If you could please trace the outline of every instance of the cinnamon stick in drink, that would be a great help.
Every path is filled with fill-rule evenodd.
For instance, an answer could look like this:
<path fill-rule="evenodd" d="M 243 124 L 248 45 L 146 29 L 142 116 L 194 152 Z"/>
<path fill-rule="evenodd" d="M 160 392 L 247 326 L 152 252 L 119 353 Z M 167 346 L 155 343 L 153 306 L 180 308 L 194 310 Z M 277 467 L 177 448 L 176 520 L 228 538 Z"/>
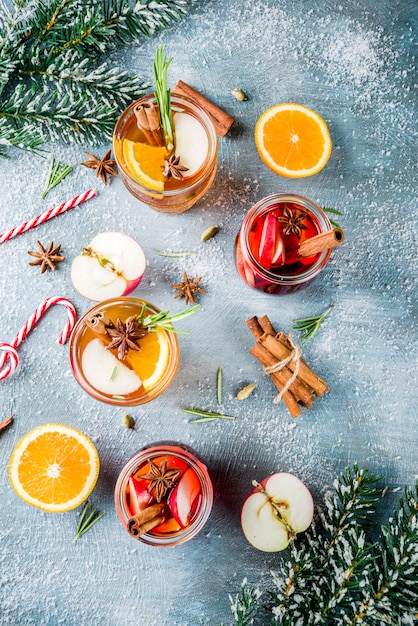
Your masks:
<path fill-rule="evenodd" d="M 224 136 L 227 134 L 235 120 L 233 117 L 220 108 L 198 91 L 180 79 L 172 91 L 172 93 L 188 97 L 193 100 L 207 112 L 211 119 L 219 135 Z"/>
<path fill-rule="evenodd" d="M 336 227 L 332 229 L 319 234 L 313 237 L 300 242 L 298 246 L 290 249 L 286 251 L 286 262 L 287 264 L 295 262 L 301 257 L 310 257 L 337 246 L 344 242 L 345 238 L 343 230 L 339 227 Z"/>
<path fill-rule="evenodd" d="M 135 107 L 134 112 L 137 120 L 137 124 L 144 134 L 148 143 L 153 146 L 164 146 L 165 142 L 161 126 L 161 121 L 159 111 L 151 102 L 143 102 Z"/>

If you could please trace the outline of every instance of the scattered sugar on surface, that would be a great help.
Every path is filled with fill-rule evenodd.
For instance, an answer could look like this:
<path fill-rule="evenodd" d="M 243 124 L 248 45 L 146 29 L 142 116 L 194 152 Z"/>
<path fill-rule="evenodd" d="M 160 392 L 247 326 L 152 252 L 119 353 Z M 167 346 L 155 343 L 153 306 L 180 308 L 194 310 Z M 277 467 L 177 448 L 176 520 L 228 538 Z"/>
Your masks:
<path fill-rule="evenodd" d="M 197 297 L 202 308 L 180 325 L 192 334 L 179 337 L 186 360 L 170 390 L 150 408 L 132 408 L 138 429 L 127 432 L 120 424 L 121 413 L 83 396 L 69 371 L 64 376 L 56 365 L 67 357 L 50 338 L 64 318 L 53 310 L 20 350 L 21 364 L 0 398 L 3 415 L 29 405 L 31 409 L 3 439 L 9 453 L 24 431 L 55 416 L 56 406 L 66 405 L 65 415 L 55 417 L 87 429 L 100 452 L 103 475 L 95 493 L 98 505 L 107 509 L 107 516 L 71 551 L 68 545 L 75 527 L 76 512 L 56 517 L 21 509 L 9 487 L 5 488 L 2 514 L 0 572 L 2 623 L 36 625 L 81 624 L 72 606 L 88 606 L 89 616 L 103 619 L 106 613 L 111 626 L 128 626 L 134 613 L 148 616 L 148 624 L 173 623 L 179 596 L 196 596 L 182 624 L 189 626 L 208 623 L 208 597 L 220 600 L 213 624 L 230 615 L 226 590 L 236 593 L 245 574 L 251 582 L 266 581 L 277 559 L 253 552 L 240 537 L 237 515 L 252 478 L 260 479 L 277 469 L 294 472 L 313 490 L 316 501 L 346 462 L 357 459 L 377 471 L 384 467 L 388 480 L 409 478 L 407 416 L 402 415 L 415 392 L 413 380 L 404 378 L 405 363 L 414 358 L 417 228 L 414 219 L 414 116 L 412 85 L 411 30 L 388 28 L 389 18 L 396 19 L 396 6 L 389 17 L 374 6 L 370 11 L 353 1 L 328 12 L 299 2 L 201 2 L 177 28 L 149 40 L 127 60 L 146 78 L 156 44 L 163 42 L 174 58 L 170 72 L 204 91 L 236 116 L 238 129 L 220 142 L 220 165 L 215 189 L 191 213 L 173 218 L 144 211 L 138 219 L 117 180 L 104 190 L 85 168 L 77 168 L 77 186 L 70 175 L 48 198 L 48 207 L 73 196 L 75 188 L 99 187 L 100 199 L 1 249 L 0 288 L 11 303 L 20 300 L 21 277 L 28 272 L 26 253 L 38 239 L 63 242 L 69 259 L 98 232 L 114 225 L 118 206 L 117 228 L 137 237 L 146 250 L 148 266 L 139 294 L 175 312 L 185 303 L 175 298 L 171 285 L 181 280 L 183 272 L 200 277 L 207 294 Z M 287 188 L 345 212 L 340 220 L 348 239 L 313 289 L 277 302 L 240 285 L 233 263 L 232 243 L 246 211 L 257 199 L 284 186 L 247 149 L 257 116 L 270 105 L 287 100 L 296 100 L 327 114 L 334 145 L 331 161 L 320 177 L 305 181 L 287 181 Z M 161 570 L 160 555 L 125 542 L 111 507 L 112 487 L 122 465 L 144 441 L 180 436 L 205 456 L 215 475 L 216 506 L 200 542 L 180 548 L 165 561 L 165 575 L 172 583 L 170 590 L 156 572 Z M 245 326 L 246 317 L 267 313 L 276 324 L 288 332 L 293 318 L 322 312 L 333 300 L 333 312 L 304 354 L 309 364 L 329 382 L 331 393 L 293 421 L 282 403 L 274 405 L 275 388 L 248 354 L 253 339 Z M 40 185 L 39 172 L 48 162 L 20 152 L 4 165 L 1 232 L 32 216 Z M 68 294 L 69 265 L 41 279 L 33 272 L 27 296 L 28 315 L 42 298 L 59 291 Z M 180 409 L 186 405 L 236 415 L 238 419 L 193 425 Z M 9 306 L 0 310 L 0 339 L 9 340 L 23 322 L 23 307 Z M 156 586 L 160 615 L 151 614 L 141 582 L 148 573 Z M 221 585 L 200 557 L 202 547 L 222 556 Z M 125 586 L 125 613 L 118 598 L 107 597 L 109 571 Z M 39 358 L 38 344 L 44 346 L 42 376 L 54 393 L 46 396 L 33 375 Z M 65 163 L 84 159 L 82 148 L 62 147 L 55 151 Z M 206 594 L 183 572 L 201 562 Z M 218 365 L 224 369 L 224 397 L 221 407 L 216 402 L 215 375 Z M 168 259 L 156 255 L 156 249 L 197 251 L 194 256 Z M 239 403 L 236 391 L 252 381 L 259 385 L 249 399 Z M 212 223 L 221 227 L 214 239 L 202 244 L 200 234 Z M 237 84 L 250 95 L 247 103 L 237 103 L 229 94 Z M 33 515 L 29 528 L 23 528 L 16 512 Z M 39 596 L 39 569 L 45 572 L 42 602 Z M 73 294 L 78 310 L 86 310 L 86 301 Z M 31 554 L 23 569 L 15 547 L 23 554 Z M 94 578 L 78 576 L 81 560 L 84 572 L 95 572 Z M 24 196 L 17 188 L 15 181 L 25 180 Z M 226 335 L 228 339 L 229 359 L 222 355 Z M 147 236 L 151 227 L 159 234 L 158 241 Z M 6 467 L 2 467 L 3 484 L 8 485 Z M 389 450 L 386 438 L 396 431 Z M 364 396 L 374 401 L 364 407 Z M 381 237 L 390 230 L 391 241 Z"/>

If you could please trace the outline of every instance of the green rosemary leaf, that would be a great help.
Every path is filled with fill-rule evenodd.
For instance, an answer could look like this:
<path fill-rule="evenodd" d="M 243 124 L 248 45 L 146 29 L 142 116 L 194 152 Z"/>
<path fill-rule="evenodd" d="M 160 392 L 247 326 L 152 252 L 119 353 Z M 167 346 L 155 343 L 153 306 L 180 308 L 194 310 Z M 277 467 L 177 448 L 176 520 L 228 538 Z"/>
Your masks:
<path fill-rule="evenodd" d="M 221 405 L 223 400 L 223 371 L 221 367 L 219 367 L 217 371 L 216 385 L 217 401 L 219 405 Z"/>
<path fill-rule="evenodd" d="M 343 213 L 335 209 L 334 209 L 327 207 L 322 207 L 322 210 L 327 213 L 331 214 L 340 215 L 340 216 L 344 214 Z M 340 228 L 339 224 L 333 220 L 331 219 L 329 219 L 330 222 L 333 227 L 335 227 Z"/>
<path fill-rule="evenodd" d="M 88 531 L 104 514 L 104 512 L 98 512 L 95 506 L 90 506 L 89 502 L 87 501 L 84 506 L 82 513 L 79 520 L 76 533 L 72 543 L 74 544 L 78 539 L 80 537 Z"/>
<path fill-rule="evenodd" d="M 155 97 L 158 103 L 160 111 L 161 124 L 164 134 L 167 149 L 172 149 L 174 146 L 174 137 L 171 106 L 170 101 L 170 90 L 167 86 L 167 74 L 168 68 L 173 58 L 168 59 L 166 55 L 163 51 L 163 47 L 162 45 L 156 49 L 155 61 L 153 66 L 156 91 L 155 92 Z"/>
<path fill-rule="evenodd" d="M 196 423 L 206 421 L 211 421 L 217 419 L 226 419 L 235 420 L 239 418 L 235 418 L 237 417 L 221 414 L 216 412 L 206 411 L 195 409 L 183 408 L 182 411 L 192 415 L 196 415 L 199 419 L 190 420 L 191 423 Z"/>
<path fill-rule="evenodd" d="M 156 254 L 167 257 L 177 258 L 187 256 L 191 256 L 196 254 L 196 251 L 177 251 L 179 252 L 171 251 L 156 251 Z"/>
<path fill-rule="evenodd" d="M 111 382 L 114 381 L 117 371 L 117 367 L 115 366 L 112 371 L 110 377 L 110 379 L 109 379 Z"/>
<path fill-rule="evenodd" d="M 75 164 L 62 164 L 52 156 L 49 168 L 41 194 L 40 201 L 71 172 Z"/>
<path fill-rule="evenodd" d="M 319 329 L 320 326 L 327 316 L 333 307 L 333 303 L 330 306 L 323 314 L 306 318 L 298 319 L 293 320 L 293 324 L 292 327 L 296 330 L 300 331 L 304 331 L 302 334 L 302 343 L 305 344 L 309 342 L 313 337 Z"/>

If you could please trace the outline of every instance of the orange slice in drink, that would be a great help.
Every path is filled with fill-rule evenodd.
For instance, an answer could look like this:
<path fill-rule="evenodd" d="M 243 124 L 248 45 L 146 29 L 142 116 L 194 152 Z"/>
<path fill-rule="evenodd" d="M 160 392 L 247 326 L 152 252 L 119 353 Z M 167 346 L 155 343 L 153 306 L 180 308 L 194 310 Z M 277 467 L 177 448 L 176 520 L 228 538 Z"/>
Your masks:
<path fill-rule="evenodd" d="M 324 120 L 314 111 L 302 105 L 293 103 L 286 103 L 273 106 L 262 114 L 256 124 L 255 133 L 255 142 L 261 158 L 268 167 L 276 173 L 286 177 L 295 178 L 309 176 L 318 172 L 325 166 L 331 154 L 332 144 L 328 128 Z"/>
<path fill-rule="evenodd" d="M 122 139 L 122 152 L 129 175 L 137 179 L 140 183 L 149 188 L 160 191 L 164 189 L 164 178 L 163 174 L 164 160 L 167 154 L 167 150 L 165 146 L 159 147 L 149 145 L 144 143 L 132 141 L 128 139 Z"/>
<path fill-rule="evenodd" d="M 139 340 L 140 351 L 129 350 L 127 358 L 127 362 L 131 366 L 141 379 L 143 385 L 146 390 L 150 389 L 155 386 L 162 377 L 167 367 L 169 359 L 169 343 L 164 331 L 158 329 L 157 331 L 149 333 Z"/>
<path fill-rule="evenodd" d="M 18 496 L 29 504 L 48 512 L 64 512 L 74 509 L 86 500 L 95 486 L 99 472 L 99 459 L 96 449 L 91 441 L 79 431 L 62 424 L 45 424 L 34 429 L 22 438 L 13 451 L 9 466 L 9 477 L 12 485 Z"/>

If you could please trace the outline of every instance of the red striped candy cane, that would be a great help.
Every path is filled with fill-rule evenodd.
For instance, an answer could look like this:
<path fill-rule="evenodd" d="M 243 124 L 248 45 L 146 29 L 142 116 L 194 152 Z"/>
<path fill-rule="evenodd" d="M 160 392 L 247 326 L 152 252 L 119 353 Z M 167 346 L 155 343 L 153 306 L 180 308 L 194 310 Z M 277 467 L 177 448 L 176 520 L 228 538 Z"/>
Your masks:
<path fill-rule="evenodd" d="M 90 189 L 68 201 L 62 203 L 58 206 L 50 209 L 44 213 L 37 216 L 30 220 L 25 222 L 18 226 L 0 235 L 0 244 L 1 244 L 39 225 L 84 202 L 89 199 L 94 198 L 97 194 L 94 189 Z"/>
<path fill-rule="evenodd" d="M 0 355 L 0 380 L 7 378 L 17 367 L 19 362 L 19 359 L 16 348 L 24 341 L 28 334 L 34 327 L 39 320 L 51 306 L 58 304 L 62 305 L 67 309 L 68 319 L 56 342 L 61 345 L 65 344 L 69 337 L 76 321 L 77 314 L 74 306 L 68 299 L 60 297 L 49 297 L 42 302 L 9 344 L 2 342 L 0 345 L 0 351 L 4 353 Z"/>

